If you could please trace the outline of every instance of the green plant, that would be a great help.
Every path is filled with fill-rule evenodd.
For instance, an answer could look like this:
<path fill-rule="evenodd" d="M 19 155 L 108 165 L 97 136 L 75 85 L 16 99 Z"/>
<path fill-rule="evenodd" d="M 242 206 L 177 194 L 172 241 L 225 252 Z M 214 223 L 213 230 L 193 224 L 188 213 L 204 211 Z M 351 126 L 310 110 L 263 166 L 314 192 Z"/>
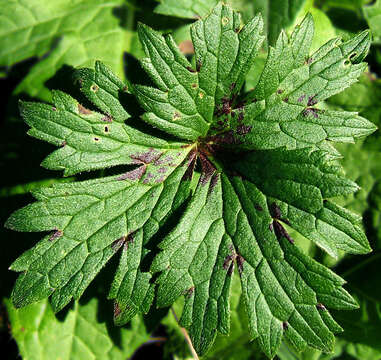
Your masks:
<path fill-rule="evenodd" d="M 52 104 L 21 101 L 20 111 L 29 128 L 29 135 L 58 146 L 42 163 L 46 169 L 63 171 L 65 176 L 77 176 L 83 172 L 98 171 L 91 179 L 54 183 L 51 187 L 36 187 L 32 192 L 37 201 L 13 213 L 5 225 L 12 230 L 32 232 L 50 232 L 43 239 L 13 262 L 10 269 L 21 273 L 12 292 L 11 300 L 15 307 L 48 306 L 47 296 L 54 312 L 60 311 L 74 299 L 76 317 L 90 310 L 87 323 L 96 323 L 94 314 L 97 301 L 81 306 L 78 300 L 102 268 L 117 255 L 119 262 L 107 296 L 113 300 L 114 324 L 124 325 L 133 319 L 136 329 L 142 321 L 140 316 L 155 308 L 182 307 L 180 324 L 188 330 L 193 347 L 199 355 L 217 356 L 220 336 L 214 349 L 212 345 L 218 333 L 228 335 L 230 327 L 230 292 L 233 279 L 232 295 L 240 298 L 233 307 L 232 325 L 245 341 L 256 339 L 256 345 L 268 358 L 294 356 L 287 353 L 307 351 L 306 359 L 336 350 L 333 336 L 343 330 L 327 310 L 354 310 L 358 304 L 343 287 L 345 281 L 323 264 L 350 254 L 367 254 L 371 249 L 358 216 L 330 199 L 338 197 L 343 204 L 360 188 L 346 176 L 340 164 L 340 154 L 334 142 L 350 142 L 375 132 L 376 125 L 341 104 L 337 94 L 352 85 L 368 67 L 363 61 L 371 44 L 370 32 L 364 31 L 344 41 L 336 38 L 315 46 L 313 17 L 308 13 L 289 35 L 279 31 L 279 24 L 290 27 L 306 2 L 299 1 L 287 19 L 275 23 L 271 30 L 265 31 L 261 14 L 249 19 L 243 27 L 240 15 L 227 5 L 201 1 L 180 13 L 180 17 L 203 16 L 190 27 L 194 55 L 186 58 L 170 35 L 164 35 L 141 23 L 137 31 L 145 56 L 140 62 L 146 74 L 145 84 L 121 79 L 106 65 L 96 61 L 94 69 L 85 68 L 74 71 L 73 82 L 78 85 L 80 102 L 63 92 L 55 90 L 51 96 Z M 112 359 L 131 355 L 130 348 L 137 345 L 123 344 L 121 352 L 99 354 L 99 348 L 88 346 L 88 353 Z M 176 15 L 176 2 L 163 1 L 156 11 Z M 11 322 L 22 322 L 24 316 L 7 301 Z M 321 261 L 300 249 L 310 239 Z M 267 29 L 276 13 L 274 5 L 265 16 Z M 261 62 L 260 49 L 269 45 L 267 60 Z M 244 85 L 252 75 L 255 88 L 249 92 Z M 237 327 L 236 313 L 249 328 Z M 56 326 L 53 313 L 47 309 L 52 329 Z M 61 326 L 70 328 L 71 313 Z M 143 342 L 147 337 L 146 331 L 137 330 Z M 184 305 L 174 304 L 184 295 Z M 89 356 L 77 351 L 77 358 Z M 105 329 L 95 324 L 100 334 Z M 84 2 L 79 1 L 78 15 Z M 238 8 L 246 5 L 233 2 Z M 306 350 L 307 346 L 320 351 Z"/>

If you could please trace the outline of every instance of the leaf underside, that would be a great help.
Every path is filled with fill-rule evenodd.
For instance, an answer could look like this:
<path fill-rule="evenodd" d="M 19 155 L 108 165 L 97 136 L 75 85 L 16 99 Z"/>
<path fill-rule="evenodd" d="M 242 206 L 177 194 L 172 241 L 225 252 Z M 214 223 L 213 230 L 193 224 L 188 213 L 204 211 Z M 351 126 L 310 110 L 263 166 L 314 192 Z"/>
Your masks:
<path fill-rule="evenodd" d="M 179 296 L 186 296 L 180 323 L 188 329 L 196 351 L 202 355 L 210 348 L 217 333 L 229 334 L 229 298 L 231 278 L 234 269 L 238 270 L 249 326 L 250 337 L 257 338 L 262 350 L 271 358 L 275 355 L 284 336 L 298 351 L 309 346 L 328 352 L 333 349 L 334 334 L 342 330 L 326 309 L 353 309 L 358 305 L 342 287 L 344 280 L 300 251 L 286 230 L 289 226 L 335 257 L 341 250 L 355 254 L 364 254 L 371 250 L 361 227 L 361 219 L 329 199 L 357 191 L 357 185 L 345 177 L 337 160 L 339 155 L 331 145 L 332 141 L 351 142 L 374 131 L 374 125 L 356 113 L 323 110 L 318 103 L 350 86 L 367 66 L 362 61 L 369 49 L 369 35 L 367 31 L 346 42 L 334 38 L 313 54 L 309 53 L 313 32 L 313 20 L 309 14 L 289 37 L 282 31 L 274 47 L 270 47 L 267 61 L 257 87 L 249 94 L 241 93 L 245 78 L 264 40 L 262 19 L 259 15 L 242 27 L 240 16 L 228 6 L 219 3 L 207 17 L 194 23 L 191 30 L 195 53 L 193 62 L 185 58 L 170 35 L 164 36 L 144 25 L 139 25 L 139 35 L 147 57 L 140 62 L 157 87 L 124 84 L 104 65 L 97 63 L 95 70 L 79 69 L 76 79 L 84 94 L 99 110 L 88 110 L 67 94 L 57 91 L 53 93 L 53 104 L 21 103 L 21 113 L 31 128 L 28 134 L 61 147 L 44 160 L 43 167 L 62 171 L 67 175 L 119 165 L 127 166 L 125 173 L 79 182 L 58 184 L 32 192 L 37 201 L 14 213 L 6 223 L 9 228 L 20 231 L 44 231 L 50 233 L 13 263 L 11 269 L 22 273 L 16 283 L 12 296 L 13 304 L 20 307 L 50 296 L 54 311 L 59 311 L 73 299 L 78 299 L 103 266 L 119 251 L 120 262 L 108 297 L 115 300 L 114 317 L 116 324 L 126 324 L 135 314 L 148 312 L 156 293 L 158 306 L 170 306 Z M 145 111 L 142 120 L 172 136 L 165 139 L 147 134 L 129 125 L 129 115 L 123 104 L 124 95 L 135 96 Z"/>

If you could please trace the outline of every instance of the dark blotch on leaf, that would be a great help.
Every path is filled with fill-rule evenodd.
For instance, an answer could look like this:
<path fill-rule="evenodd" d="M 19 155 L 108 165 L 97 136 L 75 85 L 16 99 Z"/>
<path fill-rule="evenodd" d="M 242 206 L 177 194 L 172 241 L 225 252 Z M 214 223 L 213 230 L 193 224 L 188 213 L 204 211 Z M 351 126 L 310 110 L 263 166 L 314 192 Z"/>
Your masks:
<path fill-rule="evenodd" d="M 323 304 L 319 303 L 316 305 L 316 308 L 321 311 L 325 311 L 326 309 L 326 308 Z"/>
<path fill-rule="evenodd" d="M 301 95 L 297 100 L 297 102 L 301 103 L 302 102 L 303 102 L 306 96 L 305 94 L 303 95 Z"/>
<path fill-rule="evenodd" d="M 200 179 L 201 184 L 204 185 L 207 183 L 214 173 L 215 173 L 216 169 L 212 163 L 211 163 L 207 157 L 207 156 L 200 152 L 199 157 L 201 163 L 202 171 L 202 175 Z"/>
<path fill-rule="evenodd" d="M 246 135 L 251 132 L 252 126 L 241 124 L 239 125 L 238 125 L 236 130 L 237 134 L 242 136 Z"/>
<path fill-rule="evenodd" d="M 270 212 L 273 218 L 277 219 L 281 219 L 282 216 L 281 211 L 277 204 L 274 201 L 271 205 L 270 210 Z"/>
<path fill-rule="evenodd" d="M 122 245 L 123 247 L 123 243 L 124 244 L 126 240 L 126 236 L 122 236 L 122 237 L 116 240 L 112 243 L 112 250 L 115 252 L 119 250 Z"/>
<path fill-rule="evenodd" d="M 193 286 L 189 288 L 186 292 L 185 296 L 188 298 L 189 298 L 193 295 L 195 287 Z"/>
<path fill-rule="evenodd" d="M 202 66 L 202 62 L 200 58 L 198 58 L 196 62 L 196 68 L 197 72 L 200 72 Z"/>
<path fill-rule="evenodd" d="M 242 274 L 243 270 L 243 265 L 245 261 L 243 257 L 239 254 L 237 254 L 236 259 L 237 263 L 237 267 L 240 274 Z"/>
<path fill-rule="evenodd" d="M 318 103 L 318 100 L 316 98 L 317 95 L 316 94 L 312 96 L 311 95 L 308 99 L 308 103 L 307 104 L 308 106 L 312 106 Z"/>
<path fill-rule="evenodd" d="M 287 239 L 291 244 L 294 244 L 294 241 L 290 236 L 286 230 L 278 221 L 274 221 L 273 224 L 273 225 L 275 232 L 276 235 L 279 240 L 283 237 Z"/>
<path fill-rule="evenodd" d="M 197 151 L 194 149 L 192 149 L 188 155 L 187 164 L 187 168 L 182 178 L 183 181 L 188 180 L 192 180 L 194 170 L 197 158 Z"/>
<path fill-rule="evenodd" d="M 313 118 L 318 118 L 318 109 L 313 108 L 309 107 L 305 109 L 302 114 L 303 114 L 304 117 L 306 117 L 311 114 L 315 117 Z"/>
<path fill-rule="evenodd" d="M 111 123 L 112 121 L 112 120 L 111 116 L 107 115 L 106 115 L 100 119 L 104 122 Z"/>
<path fill-rule="evenodd" d="M 114 314 L 114 318 L 116 318 L 121 314 L 121 310 L 119 304 L 116 302 L 114 302 L 114 308 L 113 312 Z"/>
<path fill-rule="evenodd" d="M 282 324 L 283 330 L 287 330 L 289 326 L 288 322 L 286 321 L 285 320 Z"/>
<path fill-rule="evenodd" d="M 215 172 L 212 177 L 211 180 L 209 190 L 208 192 L 209 194 L 212 193 L 213 190 L 217 184 L 219 179 L 219 174 L 216 172 Z"/>
<path fill-rule="evenodd" d="M 87 115 L 92 114 L 92 111 L 86 108 L 80 104 L 78 104 L 78 110 L 80 114 Z"/>
<path fill-rule="evenodd" d="M 224 260 L 223 267 L 224 270 L 228 270 L 232 261 L 233 261 L 235 256 L 231 254 L 229 256 L 228 254 Z"/>
<path fill-rule="evenodd" d="M 63 235 L 63 232 L 59 230 L 56 230 L 55 232 L 50 235 L 49 240 L 50 242 L 51 240 L 51 242 L 55 240 Z"/>
<path fill-rule="evenodd" d="M 153 148 L 151 148 L 147 151 L 142 153 L 134 154 L 130 156 L 133 160 L 136 160 L 136 163 L 142 163 L 149 164 L 153 162 L 154 161 L 156 162 L 162 155 L 162 153 L 158 151 Z"/>
<path fill-rule="evenodd" d="M 146 166 L 144 165 L 141 166 L 124 174 L 120 175 L 117 179 L 118 180 L 125 180 L 127 179 L 132 180 L 136 180 L 141 178 L 144 174 L 146 170 Z"/>

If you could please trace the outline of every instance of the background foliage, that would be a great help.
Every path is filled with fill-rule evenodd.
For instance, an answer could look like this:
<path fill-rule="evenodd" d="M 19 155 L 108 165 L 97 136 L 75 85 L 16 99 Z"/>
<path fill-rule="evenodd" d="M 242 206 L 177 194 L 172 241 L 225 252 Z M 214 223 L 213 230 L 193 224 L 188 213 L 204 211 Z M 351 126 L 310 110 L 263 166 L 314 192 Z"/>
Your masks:
<path fill-rule="evenodd" d="M 39 164 L 52 147 L 29 138 L 17 109 L 17 99 L 51 101 L 51 89 L 61 89 L 82 98 L 72 80 L 73 69 L 79 67 L 93 67 L 97 59 L 110 66 L 121 78 L 132 82 L 145 76 L 136 60 L 145 56 L 137 37 L 137 22 L 143 22 L 165 33 L 171 31 L 184 53 L 191 53 L 189 27 L 196 17 L 205 15 L 218 2 L 213 0 L 163 0 L 159 3 L 155 1 L 109 0 L 0 0 L 0 72 L 6 93 L 3 97 L 0 152 L 0 170 L 3 175 L 0 181 L 1 219 L 3 223 L 12 211 L 30 202 L 29 191 L 44 185 L 75 180 L 73 178 L 53 178 L 54 174 L 41 168 Z M 115 328 L 108 317 L 110 304 L 101 300 L 109 290 L 105 288 L 116 264 L 105 269 L 80 301 L 55 316 L 47 300 L 16 310 L 8 300 L 15 275 L 7 270 L 12 261 L 38 239 L 38 235 L 21 234 L 1 229 L 1 238 L 5 240 L 0 260 L 2 279 L 0 290 L 3 305 L 0 320 L 2 345 L 11 347 L 15 339 L 18 348 L 13 347 L 13 359 L 18 351 L 24 359 L 53 359 L 52 353 L 64 359 L 126 359 L 145 344 L 159 344 L 164 358 L 188 359 L 192 357 L 172 312 L 162 311 L 145 318 L 137 317 L 124 328 Z M 338 261 L 324 254 L 312 244 L 302 239 L 304 251 L 330 267 L 348 281 L 347 290 L 354 295 L 361 305 L 359 310 L 333 314 L 345 331 L 339 335 L 334 354 L 322 354 L 318 351 L 309 350 L 301 354 L 295 354 L 287 344 L 283 343 L 277 358 L 283 359 L 375 359 L 381 356 L 381 296 L 378 273 L 381 262 L 381 154 L 381 140 L 379 130 L 368 138 L 353 145 L 336 145 L 344 157 L 343 164 L 347 175 L 362 187 L 356 194 L 341 198 L 340 203 L 363 216 L 365 229 L 374 252 L 364 257 L 341 256 Z M 260 12 L 264 15 L 267 36 L 262 51 L 246 80 L 245 87 L 250 90 L 256 84 L 263 66 L 268 45 L 273 45 L 282 27 L 289 30 L 309 12 L 314 16 L 316 30 L 312 48 L 316 49 L 333 36 L 339 35 L 346 39 L 369 27 L 373 33 L 373 41 L 368 59 L 369 67 L 358 83 L 326 102 L 327 108 L 357 112 L 380 127 L 381 116 L 381 1 L 351 0 L 231 0 L 232 7 L 241 11 L 245 20 Z M 231 306 L 233 311 L 230 337 L 219 336 L 213 350 L 205 357 L 212 359 L 262 359 L 256 344 L 249 341 L 238 283 L 234 280 Z M 138 105 L 134 110 L 132 103 L 133 116 L 140 115 Z M 181 305 L 179 301 L 173 308 L 179 312 Z M 77 175 L 76 179 L 84 179 L 86 175 Z"/>

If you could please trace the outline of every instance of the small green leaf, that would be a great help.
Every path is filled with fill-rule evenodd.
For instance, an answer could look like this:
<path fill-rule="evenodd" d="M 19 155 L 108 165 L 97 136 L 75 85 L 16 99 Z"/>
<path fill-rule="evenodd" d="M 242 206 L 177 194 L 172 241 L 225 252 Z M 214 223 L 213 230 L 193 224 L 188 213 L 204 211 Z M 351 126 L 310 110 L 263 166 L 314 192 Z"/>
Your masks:
<path fill-rule="evenodd" d="M 380 0 L 376 0 L 372 5 L 366 5 L 362 8 L 364 13 L 365 19 L 366 19 L 371 30 L 374 38 L 375 43 L 380 43 L 381 41 L 381 2 Z"/>

